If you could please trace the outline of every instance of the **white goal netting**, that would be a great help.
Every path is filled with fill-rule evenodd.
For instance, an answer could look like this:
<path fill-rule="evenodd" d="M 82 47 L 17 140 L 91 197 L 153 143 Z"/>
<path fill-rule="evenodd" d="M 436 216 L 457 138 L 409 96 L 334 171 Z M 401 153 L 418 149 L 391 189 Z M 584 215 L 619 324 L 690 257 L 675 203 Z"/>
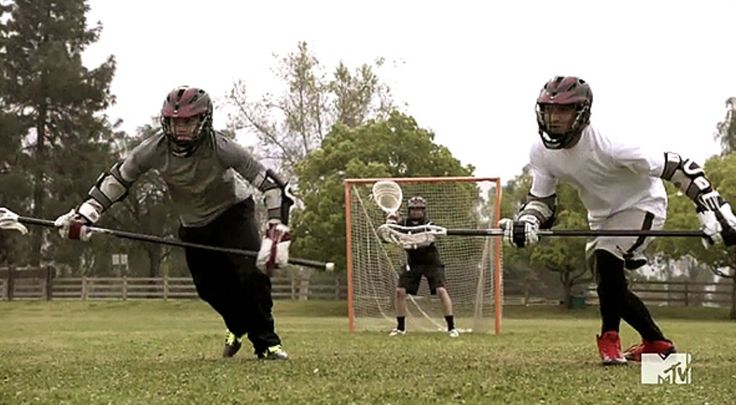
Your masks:
<path fill-rule="evenodd" d="M 395 326 L 395 292 L 400 272 L 404 271 L 406 252 L 398 246 L 381 242 L 375 230 L 385 222 L 385 214 L 372 199 L 371 189 L 377 179 L 350 179 L 345 181 L 348 246 L 348 274 L 350 330 L 388 330 Z M 501 242 L 499 238 L 444 236 L 438 236 L 436 243 L 445 266 L 446 286 L 453 303 L 456 325 L 461 331 L 488 332 L 500 333 L 502 291 Z M 403 192 L 403 200 L 399 212 L 406 217 L 407 201 L 414 196 L 423 196 L 427 202 L 427 216 L 432 223 L 449 229 L 466 228 L 476 229 L 496 227 L 500 213 L 500 180 L 495 178 L 424 178 L 390 179 L 399 184 Z M 417 295 L 408 298 L 407 329 L 415 331 L 432 331 L 445 329 L 441 303 L 437 297 L 430 295 L 427 280 L 423 278 Z"/>

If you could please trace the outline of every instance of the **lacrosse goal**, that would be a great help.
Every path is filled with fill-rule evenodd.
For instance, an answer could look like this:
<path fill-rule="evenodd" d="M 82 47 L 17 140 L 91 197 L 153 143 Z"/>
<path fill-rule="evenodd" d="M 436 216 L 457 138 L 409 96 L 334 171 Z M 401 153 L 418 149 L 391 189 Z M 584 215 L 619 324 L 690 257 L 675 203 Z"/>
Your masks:
<path fill-rule="evenodd" d="M 380 180 L 390 180 L 399 184 L 404 195 L 399 213 L 406 217 L 406 203 L 412 196 L 420 195 L 427 200 L 427 216 L 432 223 L 447 228 L 495 228 L 500 218 L 501 187 L 499 178 L 446 177 L 426 178 L 345 179 L 345 198 L 349 330 L 388 330 L 395 325 L 394 300 L 399 275 L 404 269 L 407 255 L 400 246 L 384 243 L 378 237 L 376 228 L 385 223 L 385 214 L 374 201 L 371 194 L 372 185 Z M 436 238 L 440 256 L 445 265 L 447 291 L 452 299 L 457 327 L 466 331 L 500 333 L 502 310 L 502 262 L 500 238 L 444 236 Z M 424 278 L 417 295 L 408 298 L 407 324 L 410 330 L 432 331 L 445 329 L 440 303 L 436 296 L 431 296 Z"/>

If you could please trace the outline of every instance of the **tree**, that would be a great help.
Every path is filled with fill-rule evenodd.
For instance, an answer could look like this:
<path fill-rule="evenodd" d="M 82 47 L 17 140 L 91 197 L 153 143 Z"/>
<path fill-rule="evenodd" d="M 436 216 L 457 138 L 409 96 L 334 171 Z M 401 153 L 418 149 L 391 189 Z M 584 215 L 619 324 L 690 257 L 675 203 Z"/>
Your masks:
<path fill-rule="evenodd" d="M 21 160 L 19 154 L 21 147 L 21 126 L 18 118 L 12 114 L 6 113 L 7 109 L 4 104 L 4 100 L 0 97 L 0 207 L 5 207 L 17 212 L 23 212 L 26 205 L 24 196 L 30 195 L 30 189 L 28 185 L 28 177 L 21 167 Z M 0 265 L 19 264 L 26 260 L 25 252 L 27 251 L 27 238 L 23 237 L 14 231 L 0 231 Z"/>
<path fill-rule="evenodd" d="M 473 167 L 462 165 L 447 148 L 434 143 L 434 134 L 427 130 L 420 128 L 413 118 L 395 111 L 386 120 L 374 120 L 354 129 L 338 123 L 325 138 L 321 148 L 316 150 L 295 167 L 296 175 L 300 178 L 298 196 L 304 201 L 304 208 L 294 213 L 292 225 L 296 237 L 291 249 L 295 256 L 318 259 L 329 259 L 345 269 L 345 230 L 343 181 L 347 178 L 382 177 L 467 176 L 473 174 Z"/>
<path fill-rule="evenodd" d="M 542 238 L 539 244 L 529 248 L 519 249 L 514 248 L 506 249 L 504 253 L 504 259 L 515 271 L 524 273 L 514 275 L 528 282 L 534 280 L 538 283 L 548 278 L 543 274 L 535 273 L 534 268 L 541 268 L 548 272 L 557 273 L 557 278 L 562 288 L 562 299 L 569 304 L 573 290 L 576 285 L 587 283 L 592 280 L 591 269 L 586 261 L 585 252 L 586 239 L 580 238 Z M 587 212 L 574 189 L 566 184 L 560 184 L 557 188 L 557 210 L 555 228 L 582 229 L 587 228 Z M 521 174 L 507 184 L 504 189 L 502 207 L 502 217 L 513 218 L 527 197 L 531 184 L 531 177 L 527 166 Z"/>
<path fill-rule="evenodd" d="M 252 101 L 245 80 L 236 81 L 226 100 L 236 111 L 230 115 L 230 129 L 235 130 L 251 130 L 258 136 L 260 149 L 266 158 L 271 159 L 282 165 L 285 172 L 291 173 L 293 167 L 318 147 L 337 121 L 353 129 L 371 118 L 385 118 L 392 105 L 390 100 L 388 87 L 380 82 L 374 71 L 384 63 L 380 58 L 373 65 L 363 64 L 353 72 L 341 62 L 334 72 L 332 79 L 327 78 L 317 57 L 309 50 L 306 42 L 299 42 L 297 51 L 282 58 L 275 74 L 286 86 L 282 94 L 267 94 L 259 101 Z"/>
<path fill-rule="evenodd" d="M 735 248 L 726 248 L 720 245 L 705 249 L 699 238 L 661 238 L 655 242 L 656 250 L 665 257 L 675 259 L 686 257 L 695 257 L 698 262 L 693 267 L 700 263 L 720 277 L 729 278 L 734 281 L 731 314 L 731 319 L 736 319 L 736 277 Z M 704 165 L 704 169 L 709 179 L 725 200 L 731 202 L 736 201 L 736 181 L 732 174 L 736 169 L 736 153 L 711 157 Z M 668 186 L 669 196 L 668 218 L 665 229 L 697 229 L 699 225 L 693 204 L 687 197 L 683 196 L 672 186 Z M 697 271 L 694 267 L 691 271 Z"/>
<path fill-rule="evenodd" d="M 16 134 L 20 134 L 24 147 L 19 169 L 25 172 L 32 184 L 32 198 L 27 205 L 32 207 L 32 216 L 43 217 L 53 212 L 48 203 L 69 199 L 60 197 L 83 193 L 78 184 L 90 184 L 88 173 L 106 162 L 100 156 L 110 152 L 105 140 L 112 133 L 105 116 L 96 115 L 114 101 L 109 88 L 115 67 L 114 57 L 110 56 L 106 62 L 91 70 L 83 66 L 81 56 L 86 47 L 98 40 L 101 25 L 88 29 L 85 15 L 89 8 L 84 0 L 18 0 L 2 5 L 0 19 L 6 22 L 0 26 L 0 64 L 3 73 L 0 77 L 0 96 L 2 100 L 3 114 L 12 118 Z M 43 232 L 41 227 L 33 227 L 29 260 L 32 265 L 38 265 L 42 257 Z M 81 167 L 85 167 L 85 174 L 75 178 L 74 172 Z M 72 178 L 76 179 L 71 189 L 65 185 Z"/>
<path fill-rule="evenodd" d="M 726 109 L 725 119 L 717 124 L 717 131 L 715 135 L 715 138 L 720 141 L 722 148 L 722 154 L 728 154 L 736 151 L 736 97 L 731 97 L 725 101 Z"/>

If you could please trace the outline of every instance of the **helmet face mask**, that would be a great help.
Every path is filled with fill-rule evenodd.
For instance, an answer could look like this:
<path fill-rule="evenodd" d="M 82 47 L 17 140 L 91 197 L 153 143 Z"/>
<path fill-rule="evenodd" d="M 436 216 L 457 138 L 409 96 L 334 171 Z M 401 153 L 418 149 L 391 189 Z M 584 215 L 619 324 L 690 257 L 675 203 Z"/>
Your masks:
<path fill-rule="evenodd" d="M 537 100 L 536 113 L 540 136 L 545 147 L 549 149 L 559 149 L 572 148 L 579 140 L 584 129 L 590 123 L 590 113 L 593 97 L 590 87 L 585 81 L 575 77 L 566 77 L 558 76 L 546 83 Z"/>
<path fill-rule="evenodd" d="M 207 135 L 212 131 L 212 103 L 208 94 L 203 90 L 193 87 L 181 86 L 172 90 L 167 96 L 162 107 L 161 118 L 162 129 L 169 142 L 170 149 L 175 156 L 185 157 L 191 155 Z"/>
<path fill-rule="evenodd" d="M 410 208 L 408 212 L 408 215 L 409 219 L 415 221 L 423 219 L 425 215 L 425 209 L 423 208 Z"/>
<path fill-rule="evenodd" d="M 576 105 L 540 104 L 539 106 L 549 137 L 556 138 L 571 131 L 575 120 L 578 113 Z"/>
<path fill-rule="evenodd" d="M 181 117 L 171 118 L 170 122 L 172 137 L 175 142 L 190 142 L 196 139 L 203 121 L 201 116 L 196 116 L 192 117 Z"/>

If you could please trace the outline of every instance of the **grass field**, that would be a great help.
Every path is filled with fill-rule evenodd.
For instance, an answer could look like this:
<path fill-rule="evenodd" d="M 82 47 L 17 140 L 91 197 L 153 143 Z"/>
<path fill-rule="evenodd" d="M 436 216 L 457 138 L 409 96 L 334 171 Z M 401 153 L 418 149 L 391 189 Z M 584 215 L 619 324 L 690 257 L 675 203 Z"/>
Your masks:
<path fill-rule="evenodd" d="M 234 403 L 414 404 L 441 403 L 572 403 L 736 404 L 736 322 L 726 320 L 726 311 L 709 309 L 665 309 L 654 312 L 664 330 L 676 343 L 680 351 L 693 353 L 692 385 L 641 385 L 639 365 L 607 368 L 600 367 L 593 337 L 599 327 L 595 308 L 572 312 L 551 308 L 507 308 L 502 336 L 467 334 L 454 341 L 440 333 L 412 333 L 400 338 L 390 338 L 379 332 L 346 333 L 345 302 L 276 302 L 277 328 L 292 359 L 287 362 L 257 361 L 245 347 L 234 359 L 220 359 L 224 329 L 218 317 L 201 301 L 132 301 L 118 302 L 0 302 L 0 404 L 41 403 L 229 404 Z M 636 341 L 635 333 L 626 326 L 622 332 L 625 346 Z"/>

